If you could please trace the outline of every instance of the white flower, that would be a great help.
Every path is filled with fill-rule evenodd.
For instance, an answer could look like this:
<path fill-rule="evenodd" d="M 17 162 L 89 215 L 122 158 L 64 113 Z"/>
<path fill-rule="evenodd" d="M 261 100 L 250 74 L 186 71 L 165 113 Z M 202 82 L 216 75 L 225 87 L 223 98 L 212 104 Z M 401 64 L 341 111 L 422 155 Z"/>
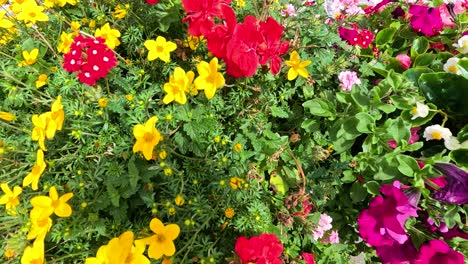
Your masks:
<path fill-rule="evenodd" d="M 447 149 L 451 150 L 455 150 L 461 147 L 461 145 L 457 138 L 458 137 L 450 136 L 449 138 L 444 141 L 444 144 Z"/>
<path fill-rule="evenodd" d="M 459 60 L 459 58 L 454 57 L 449 59 L 448 59 L 446 63 L 444 64 L 443 68 L 446 72 L 460 75 L 461 73 L 462 72 L 458 69 L 457 64 Z"/>
<path fill-rule="evenodd" d="M 460 38 L 456 44 L 453 44 L 454 48 L 455 46 L 459 52 L 463 54 L 467 54 L 468 52 L 468 35 L 465 35 Z"/>
<path fill-rule="evenodd" d="M 417 102 L 415 107 L 413 107 L 412 112 L 413 115 L 411 119 L 413 120 L 419 117 L 424 118 L 424 117 L 428 116 L 429 112 L 429 108 L 427 105 Z"/>
<path fill-rule="evenodd" d="M 442 140 L 440 139 L 448 140 L 452 135 L 451 131 L 447 128 L 442 127 L 439 125 L 433 125 L 425 128 L 425 130 L 423 136 L 426 140 L 426 141 L 433 140 Z"/>

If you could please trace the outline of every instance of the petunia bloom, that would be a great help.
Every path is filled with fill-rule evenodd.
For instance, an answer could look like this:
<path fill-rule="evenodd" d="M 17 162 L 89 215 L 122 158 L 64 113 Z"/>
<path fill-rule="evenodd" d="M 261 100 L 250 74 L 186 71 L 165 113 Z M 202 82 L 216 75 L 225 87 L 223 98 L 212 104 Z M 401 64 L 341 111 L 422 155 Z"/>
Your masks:
<path fill-rule="evenodd" d="M 222 73 L 218 72 L 218 60 L 215 56 L 209 63 L 203 61 L 198 64 L 197 68 L 199 75 L 194 82 L 195 87 L 199 90 L 204 90 L 206 96 L 208 99 L 212 99 L 217 89 L 221 87 L 225 84 L 225 80 Z"/>
<path fill-rule="evenodd" d="M 447 264 L 465 264 L 465 259 L 463 254 L 450 248 L 444 241 L 440 240 L 431 240 L 426 244 L 422 245 L 420 249 L 419 256 L 415 263 L 422 264 L 442 263 Z"/>
<path fill-rule="evenodd" d="M 158 119 L 156 115 L 148 120 L 145 124 L 139 124 L 135 125 L 133 129 L 133 133 L 136 139 L 136 141 L 133 147 L 133 151 L 134 153 L 138 152 L 142 152 L 144 156 L 147 160 L 151 159 L 153 155 L 153 149 L 162 139 L 160 132 L 156 129 L 155 125 Z"/>
<path fill-rule="evenodd" d="M 408 239 L 404 244 L 394 243 L 391 245 L 385 245 L 376 247 L 376 253 L 379 258 L 383 264 L 401 264 L 412 263 L 418 257 L 418 253 L 411 239 Z"/>
<path fill-rule="evenodd" d="M 296 79 L 298 75 L 299 75 L 304 78 L 308 78 L 309 74 L 306 68 L 305 67 L 311 64 L 310 60 L 301 61 L 300 57 L 297 51 L 293 51 L 290 55 L 290 60 L 286 61 L 285 60 L 285 64 L 291 68 L 288 70 L 288 74 L 287 76 L 288 80 L 292 80 Z"/>
<path fill-rule="evenodd" d="M 46 167 L 46 165 L 44 161 L 44 155 L 43 151 L 40 149 L 38 150 L 37 151 L 36 158 L 36 162 L 32 169 L 32 170 L 23 180 L 23 187 L 25 187 L 31 185 L 33 190 L 37 190 L 38 189 L 38 185 L 39 179 L 44 171 Z"/>
<path fill-rule="evenodd" d="M 468 204 L 468 172 L 461 169 L 455 165 L 450 163 L 437 163 L 433 166 L 442 173 L 445 177 L 447 181 L 444 187 L 436 191 L 432 196 L 433 198 L 442 202 L 454 204 Z"/>
<path fill-rule="evenodd" d="M 177 224 L 173 224 L 165 225 L 157 218 L 153 218 L 150 223 L 150 228 L 154 235 L 143 239 L 137 240 L 138 243 L 142 243 L 149 246 L 148 251 L 148 256 L 153 259 L 159 259 L 165 256 L 169 257 L 175 254 L 176 249 L 173 241 L 177 238 L 180 232 L 180 228 Z"/>
<path fill-rule="evenodd" d="M 359 232 L 364 241 L 373 246 L 390 246 L 394 243 L 402 244 L 406 242 L 409 237 L 404 227 L 406 220 L 412 216 L 417 217 L 416 207 L 410 203 L 408 198 L 400 189 L 400 183 L 396 181 L 391 185 L 383 185 L 380 189 L 383 195 L 374 197 L 370 202 L 369 209 L 363 210 L 360 214 L 357 221 L 359 226 Z"/>
<path fill-rule="evenodd" d="M 174 42 L 168 41 L 163 37 L 162 36 L 158 36 L 155 40 L 147 40 L 144 42 L 144 46 L 149 50 L 148 57 L 149 62 L 158 58 L 167 63 L 168 62 L 170 61 L 170 52 L 171 52 L 177 49 L 177 45 Z"/>
<path fill-rule="evenodd" d="M 235 247 L 235 251 L 241 260 L 243 264 L 251 263 L 276 264 L 281 264 L 282 262 L 279 258 L 283 251 L 283 246 L 277 237 L 273 234 L 262 234 L 258 236 L 254 236 L 249 239 L 241 235 L 236 241 Z"/>
<path fill-rule="evenodd" d="M 33 209 L 31 211 L 31 217 L 47 217 L 54 214 L 60 217 L 67 217 L 71 216 L 72 212 L 72 208 L 67 202 L 73 197 L 73 193 L 67 193 L 61 196 L 60 197 L 54 185 L 49 190 L 49 196 L 36 196 L 32 198 L 30 202 L 33 206 Z"/>
<path fill-rule="evenodd" d="M 356 72 L 352 71 L 343 71 L 339 73 L 338 78 L 340 81 L 340 85 L 344 91 L 351 91 L 353 86 L 356 84 L 357 85 L 361 84 L 361 80 L 358 77 Z"/>
<path fill-rule="evenodd" d="M 424 34 L 424 35 L 431 36 L 438 35 L 440 31 L 441 31 L 443 27 L 443 23 L 440 14 L 439 10 L 436 8 L 425 6 L 411 4 L 409 10 L 410 15 L 411 13 L 410 23 L 413 29 Z"/>
<path fill-rule="evenodd" d="M 0 204 L 4 204 L 7 214 L 12 215 L 16 215 L 16 206 L 20 204 L 18 197 L 22 192 L 22 188 L 18 186 L 14 186 L 13 191 L 9 188 L 8 184 L 4 183 L 3 182 L 0 186 L 0 187 L 4 193 L 4 195 L 0 197 Z"/>

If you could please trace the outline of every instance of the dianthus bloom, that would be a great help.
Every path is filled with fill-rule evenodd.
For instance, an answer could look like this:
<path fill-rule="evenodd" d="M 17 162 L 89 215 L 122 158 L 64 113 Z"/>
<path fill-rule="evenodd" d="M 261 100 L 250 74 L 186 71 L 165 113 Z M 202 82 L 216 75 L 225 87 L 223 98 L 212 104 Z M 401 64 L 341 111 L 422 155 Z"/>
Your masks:
<path fill-rule="evenodd" d="M 351 71 L 342 71 L 344 72 L 340 72 L 338 78 L 340 81 L 341 82 L 340 85 L 344 91 L 351 91 L 354 84 L 361 84 L 361 82 L 356 73 L 357 72 Z"/>
<path fill-rule="evenodd" d="M 370 202 L 370 207 L 360 213 L 357 222 L 359 226 L 359 232 L 364 241 L 373 246 L 382 246 L 386 245 L 390 246 L 395 243 L 402 244 L 406 242 L 409 237 L 405 230 L 404 226 L 407 219 L 411 216 L 417 217 L 416 207 L 410 203 L 408 198 L 400 189 L 400 183 L 396 181 L 391 185 L 383 185 L 380 189 L 383 195 L 374 197 Z"/>
<path fill-rule="evenodd" d="M 465 264 L 464 257 L 461 253 L 451 249 L 444 241 L 440 240 L 432 240 L 427 244 L 421 246 L 418 258 L 415 263 L 422 264 L 442 263 L 447 264 Z"/>
<path fill-rule="evenodd" d="M 243 264 L 252 263 L 256 263 L 281 264 L 282 262 L 279 258 L 283 251 L 283 246 L 276 236 L 273 234 L 262 234 L 258 236 L 254 236 L 249 239 L 243 236 L 239 237 L 236 242 L 235 247 L 235 252 L 240 258 Z"/>
<path fill-rule="evenodd" d="M 69 72 L 78 72 L 77 78 L 81 82 L 91 86 L 95 84 L 97 80 L 106 77 L 108 73 L 117 63 L 114 52 L 105 44 L 105 40 L 99 37 L 95 39 L 93 38 L 84 37 L 78 35 L 73 42 L 68 53 L 64 54 L 64 59 L 63 68 Z"/>

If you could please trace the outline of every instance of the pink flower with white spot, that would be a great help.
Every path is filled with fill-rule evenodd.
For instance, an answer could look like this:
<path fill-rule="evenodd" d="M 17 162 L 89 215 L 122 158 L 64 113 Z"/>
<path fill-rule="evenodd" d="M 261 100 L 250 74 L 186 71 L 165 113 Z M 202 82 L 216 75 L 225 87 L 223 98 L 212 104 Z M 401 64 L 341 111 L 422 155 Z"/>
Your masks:
<path fill-rule="evenodd" d="M 338 78 L 340 81 L 341 82 L 340 85 L 344 91 L 351 91 L 354 84 L 361 84 L 361 80 L 358 77 L 356 73 L 357 72 L 351 71 L 342 71 L 344 72 L 340 72 Z"/>

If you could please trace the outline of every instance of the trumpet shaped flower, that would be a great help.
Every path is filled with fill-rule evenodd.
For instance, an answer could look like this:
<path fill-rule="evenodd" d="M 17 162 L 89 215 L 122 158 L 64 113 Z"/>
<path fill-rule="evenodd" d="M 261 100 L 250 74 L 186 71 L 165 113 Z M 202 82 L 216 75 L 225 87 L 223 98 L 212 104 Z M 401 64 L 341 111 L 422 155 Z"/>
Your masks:
<path fill-rule="evenodd" d="M 170 61 L 170 52 L 176 50 L 177 46 L 174 42 L 168 41 L 163 37 L 162 36 L 158 36 L 155 40 L 147 40 L 144 42 L 144 46 L 149 50 L 148 57 L 149 62 L 158 58 L 167 63 Z"/>
<path fill-rule="evenodd" d="M 437 163 L 433 166 L 442 173 L 445 177 L 447 181 L 444 187 L 438 190 L 433 194 L 433 198 L 442 202 L 454 204 L 468 204 L 468 172 L 465 171 L 453 164 L 447 163 Z"/>
<path fill-rule="evenodd" d="M 177 238 L 180 232 L 180 228 L 177 224 L 173 224 L 165 225 L 157 218 L 153 218 L 150 223 L 150 228 L 154 235 L 137 241 L 138 243 L 142 243 L 149 246 L 148 251 L 148 256 L 153 259 L 160 259 L 163 255 L 168 257 L 174 255 L 176 249 L 173 241 Z"/>
<path fill-rule="evenodd" d="M 287 75 L 288 80 L 292 80 L 296 79 L 298 75 L 302 76 L 304 78 L 308 78 L 309 74 L 306 68 L 305 67 L 311 64 L 311 60 L 301 61 L 299 54 L 298 55 L 297 51 L 293 51 L 290 56 L 290 60 L 286 61 L 285 60 L 285 64 L 291 67 L 288 72 L 288 77 Z"/>
<path fill-rule="evenodd" d="M 46 163 L 44 161 L 44 155 L 43 151 L 41 149 L 37 150 L 36 158 L 36 162 L 32 169 L 32 170 L 23 180 L 23 187 L 25 187 L 31 185 L 33 190 L 37 190 L 38 188 L 38 183 L 40 178 L 46 167 Z"/>
<path fill-rule="evenodd" d="M 225 80 L 222 73 L 218 72 L 218 67 L 219 67 L 217 58 L 213 58 L 209 63 L 203 61 L 198 64 L 197 68 L 199 75 L 194 82 L 195 87 L 199 90 L 204 90 L 206 97 L 209 99 L 213 98 L 217 88 L 221 87 L 225 84 Z"/>
<path fill-rule="evenodd" d="M 38 217 L 39 218 L 47 217 L 54 214 L 60 217 L 69 217 L 72 213 L 72 208 L 67 202 L 73 197 L 73 193 L 67 193 L 61 196 L 60 197 L 54 185 L 49 190 L 49 196 L 36 196 L 31 199 L 31 203 L 33 206 L 31 213 L 32 218 Z"/>
<path fill-rule="evenodd" d="M 162 139 L 160 132 L 156 129 L 155 125 L 158 120 L 158 117 L 152 117 L 144 124 L 139 124 L 135 125 L 133 129 L 133 133 L 136 139 L 136 141 L 133 147 L 133 151 L 134 153 L 138 152 L 142 152 L 144 156 L 147 160 L 151 159 L 153 155 L 153 149 Z"/>
<path fill-rule="evenodd" d="M 168 104 L 173 101 L 174 101 L 180 104 L 185 104 L 187 100 L 186 93 L 190 92 L 192 84 L 194 77 L 194 73 L 191 71 L 186 72 L 182 68 L 178 67 L 174 69 L 174 74 L 170 76 L 169 82 L 164 84 L 163 90 L 167 93 L 163 99 L 163 104 Z"/>
<path fill-rule="evenodd" d="M 5 204 L 5 207 L 7 214 L 12 215 L 16 215 L 16 207 L 19 203 L 19 201 L 18 197 L 22 192 L 22 188 L 18 186 L 16 186 L 11 190 L 8 185 L 9 184 L 4 183 L 0 185 L 0 187 L 4 193 L 4 195 L 0 197 L 0 204 Z"/>

